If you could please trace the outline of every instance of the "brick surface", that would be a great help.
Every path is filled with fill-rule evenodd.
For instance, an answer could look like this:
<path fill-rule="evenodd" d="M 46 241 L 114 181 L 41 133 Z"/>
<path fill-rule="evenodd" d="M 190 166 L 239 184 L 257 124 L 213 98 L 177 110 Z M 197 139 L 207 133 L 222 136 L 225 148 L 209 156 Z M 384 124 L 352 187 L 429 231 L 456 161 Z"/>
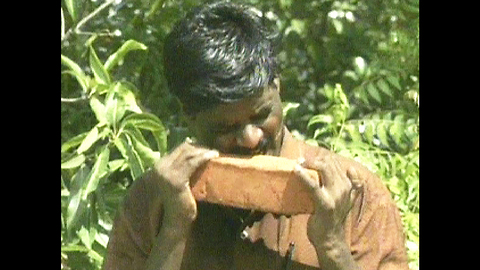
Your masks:
<path fill-rule="evenodd" d="M 193 195 L 197 200 L 247 209 L 251 209 L 279 214 L 288 215 L 306 213 L 313 213 L 314 207 L 309 194 L 293 171 L 296 161 L 284 158 L 258 155 L 249 158 L 227 157 L 220 157 L 210 160 L 193 175 L 191 183 Z M 311 175 L 320 181 L 318 173 L 313 170 L 307 170 Z"/>

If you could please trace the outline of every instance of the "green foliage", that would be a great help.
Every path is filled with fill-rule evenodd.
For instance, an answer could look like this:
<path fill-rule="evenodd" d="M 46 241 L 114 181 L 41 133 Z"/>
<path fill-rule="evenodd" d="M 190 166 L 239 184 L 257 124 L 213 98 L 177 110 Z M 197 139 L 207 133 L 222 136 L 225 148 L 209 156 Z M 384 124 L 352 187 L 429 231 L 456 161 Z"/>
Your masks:
<path fill-rule="evenodd" d="M 359 119 L 351 118 L 351 108 L 348 100 L 340 84 L 336 84 L 334 88 L 326 84 L 321 92 L 326 97 L 328 106 L 324 113 L 313 116 L 307 125 L 313 132 L 313 139 L 318 143 L 340 154 L 351 158 L 363 164 L 380 176 L 384 180 L 401 212 L 407 238 L 407 245 L 411 268 L 418 268 L 419 244 L 419 119 L 418 111 L 408 112 L 401 110 L 380 111 L 366 115 Z"/>
<path fill-rule="evenodd" d="M 62 269 L 99 269 L 103 258 L 114 214 L 129 185 L 167 151 L 179 144 L 188 135 L 178 101 L 169 93 L 163 76 L 162 55 L 163 42 L 174 23 L 194 6 L 206 1 L 137 0 L 129 1 L 95 1 L 63 0 L 62 4 L 61 39 L 62 85 L 61 130 Z M 266 17 L 274 19 L 283 36 L 278 58 L 281 70 L 281 90 L 284 107 L 285 122 L 294 135 L 314 144 L 323 146 L 360 162 L 376 173 L 384 180 L 400 210 L 407 238 L 407 247 L 411 269 L 418 269 L 419 261 L 419 27 L 419 0 L 312 0 L 304 1 L 282 0 L 231 0 L 252 4 L 265 13 Z"/>
<path fill-rule="evenodd" d="M 160 120 L 156 116 L 145 112 L 137 105 L 135 94 L 138 90 L 131 84 L 124 81 L 114 81 L 108 71 L 120 63 L 128 52 L 135 49 L 146 50 L 146 46 L 133 40 L 129 40 L 107 59 L 104 65 L 97 55 L 90 39 L 89 48 L 89 65 L 94 77 L 87 76 L 77 64 L 66 56 L 61 56 L 62 63 L 67 68 L 64 72 L 75 77 L 89 102 L 90 108 L 98 122 L 92 128 L 65 141 L 61 146 L 62 192 L 62 259 L 69 259 L 69 267 L 76 267 L 82 263 L 77 253 L 84 253 L 92 267 L 99 268 L 102 262 L 115 211 L 118 205 L 119 197 L 122 197 L 128 184 L 117 178 L 123 172 L 129 172 L 132 180 L 136 179 L 167 151 L 167 131 Z M 149 142 L 145 136 L 145 130 L 151 133 L 154 143 Z"/>

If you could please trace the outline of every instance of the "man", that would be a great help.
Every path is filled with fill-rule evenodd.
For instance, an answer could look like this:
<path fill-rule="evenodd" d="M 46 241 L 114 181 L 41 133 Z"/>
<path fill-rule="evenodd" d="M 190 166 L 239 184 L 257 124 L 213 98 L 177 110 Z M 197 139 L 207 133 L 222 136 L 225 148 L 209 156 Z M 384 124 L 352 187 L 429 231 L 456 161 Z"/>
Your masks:
<path fill-rule="evenodd" d="M 266 269 L 408 269 L 402 226 L 398 210 L 380 179 L 360 164 L 319 147 L 311 146 L 293 138 L 283 123 L 279 81 L 275 55 L 276 34 L 268 27 L 261 13 L 250 7 L 221 2 L 197 8 L 176 25 L 166 40 L 164 54 L 166 76 L 170 89 L 181 101 L 190 129 L 195 136 L 196 143 L 186 142 L 159 160 L 155 166 L 131 186 L 113 226 L 104 267 L 109 270 L 126 269 L 191 269 L 195 270 Z M 314 200 L 315 213 L 289 216 L 241 210 L 214 204 L 196 202 L 190 190 L 189 179 L 197 168 L 220 153 L 249 155 L 262 154 L 284 157 L 300 161 L 295 172 L 309 189 Z M 322 185 L 312 180 L 305 172 L 305 168 L 316 169 L 321 175 Z"/>

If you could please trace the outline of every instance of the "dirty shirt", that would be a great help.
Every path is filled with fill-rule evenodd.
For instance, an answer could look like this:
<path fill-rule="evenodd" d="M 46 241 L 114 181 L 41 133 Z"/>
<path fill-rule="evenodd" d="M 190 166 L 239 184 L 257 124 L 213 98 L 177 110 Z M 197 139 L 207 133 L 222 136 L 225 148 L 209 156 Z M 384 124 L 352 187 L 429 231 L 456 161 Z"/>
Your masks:
<path fill-rule="evenodd" d="M 190 238 L 187 242 L 181 266 L 181 270 L 299 270 L 322 269 L 314 247 L 307 238 L 307 222 L 310 214 L 304 214 L 288 216 L 233 208 L 198 201 L 198 216 L 194 222 Z M 363 192 L 356 200 L 346 220 L 345 229 L 346 240 L 354 259 L 362 270 L 373 270 L 408 269 L 404 235 L 399 212 L 387 189 L 380 179 L 366 168 L 353 160 L 334 154 L 339 159 L 345 171 L 351 166 L 354 166 L 364 184 Z M 157 195 L 152 172 L 147 172 L 144 176 L 135 181 L 129 189 L 125 199 L 117 214 L 110 237 L 103 269 L 108 270 L 145 270 L 145 264 L 161 226 L 162 208 Z M 311 146 L 294 138 L 286 131 L 280 156 L 293 159 L 301 157 L 308 159 L 332 153 L 327 149 Z"/>

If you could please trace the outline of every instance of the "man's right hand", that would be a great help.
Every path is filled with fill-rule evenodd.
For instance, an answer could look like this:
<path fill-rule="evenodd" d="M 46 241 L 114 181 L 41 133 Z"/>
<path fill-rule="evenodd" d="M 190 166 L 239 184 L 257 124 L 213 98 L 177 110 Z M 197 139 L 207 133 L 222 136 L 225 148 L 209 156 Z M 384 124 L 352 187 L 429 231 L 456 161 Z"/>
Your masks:
<path fill-rule="evenodd" d="M 200 166 L 209 160 L 219 155 L 218 151 L 208 149 L 193 145 L 188 142 L 184 142 L 169 154 L 161 158 L 155 165 L 153 171 L 154 175 L 153 179 L 158 184 L 159 194 L 161 200 L 163 211 L 163 216 L 160 229 L 152 248 L 149 256 L 146 262 L 146 270 L 167 270 L 180 269 L 185 248 L 191 226 L 197 215 L 197 208 L 196 203 L 190 188 L 189 182 L 192 175 Z"/>
<path fill-rule="evenodd" d="M 164 213 L 162 227 L 167 226 L 175 229 L 176 232 L 182 234 L 188 232 L 188 226 L 195 220 L 197 213 L 196 203 L 191 191 L 189 184 L 190 179 L 193 173 L 203 164 L 209 160 L 219 155 L 218 151 L 195 146 L 188 142 L 184 142 L 169 154 L 163 157 L 155 164 L 154 168 L 155 172 L 158 176 L 158 180 L 163 206 Z"/>

